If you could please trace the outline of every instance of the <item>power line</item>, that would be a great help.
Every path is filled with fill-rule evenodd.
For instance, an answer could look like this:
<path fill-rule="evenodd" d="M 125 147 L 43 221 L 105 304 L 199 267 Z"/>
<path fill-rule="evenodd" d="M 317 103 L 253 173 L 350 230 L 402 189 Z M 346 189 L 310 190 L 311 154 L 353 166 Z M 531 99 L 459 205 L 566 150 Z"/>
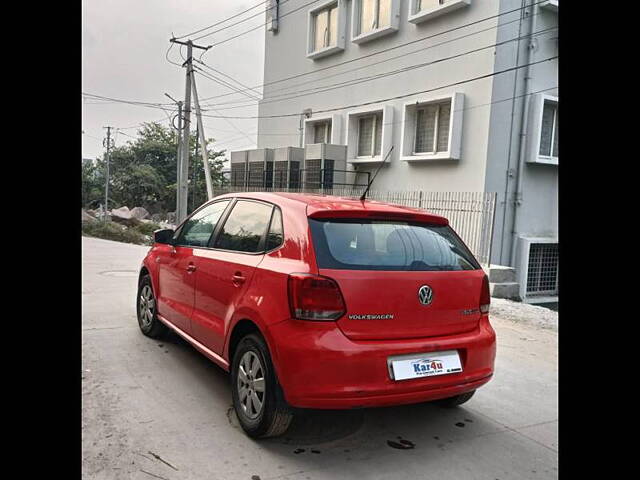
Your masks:
<path fill-rule="evenodd" d="M 261 101 L 260 105 L 275 103 L 305 96 L 317 94 L 366 82 L 376 80 L 403 73 L 448 61 L 488 49 L 498 47 L 513 42 L 543 34 L 558 28 L 556 27 L 550 27 L 550 28 L 531 34 L 526 35 L 485 46 L 428 62 L 413 65 L 390 71 L 375 74 L 329 85 L 291 92 L 281 98 L 271 98 Z M 218 108 L 218 110 L 228 110 L 247 107 L 253 104 L 240 105 Z"/>
<path fill-rule="evenodd" d="M 483 75 L 424 90 L 371 101 L 362 103 L 354 104 L 314 111 L 314 114 L 326 113 L 364 106 L 405 98 L 412 96 L 428 93 L 446 88 L 460 85 L 471 82 L 488 78 L 520 69 L 528 66 L 542 63 L 557 59 L 557 55 L 526 64 L 509 68 Z M 275 118 L 299 117 L 301 113 L 297 112 L 296 113 L 280 114 L 276 115 L 252 116 L 238 117 L 240 116 L 226 116 L 202 115 L 211 118 L 244 119 Z"/>
<path fill-rule="evenodd" d="M 212 44 L 211 47 L 217 46 L 252 32 L 264 26 L 268 25 L 267 21 L 266 23 L 258 25 L 255 27 L 223 40 Z M 314 3 L 316 3 L 320 0 L 313 0 L 289 12 L 283 14 L 279 16 L 279 20 L 302 9 Z M 290 0 L 284 0 L 279 4 L 281 5 L 285 3 Z M 199 37 L 195 39 L 203 38 Z M 214 33 L 208 34 L 210 35 Z"/>
<path fill-rule="evenodd" d="M 256 94 L 261 95 L 261 93 L 250 87 L 244 84 L 233 77 L 221 71 L 216 69 L 211 66 L 200 60 L 195 60 L 196 62 L 213 71 L 231 80 L 236 83 L 241 87 L 250 91 Z"/>
<path fill-rule="evenodd" d="M 243 11 L 208 26 L 181 36 L 172 37 L 176 39 L 180 39 L 194 35 L 195 35 L 209 29 L 222 24 L 232 19 L 242 15 L 264 4 L 270 0 L 265 0 Z"/>
<path fill-rule="evenodd" d="M 255 102 L 261 99 L 257 97 L 239 89 L 239 88 L 228 82 L 219 78 L 215 77 L 213 74 L 206 72 L 200 68 L 194 65 L 193 67 L 198 73 L 200 75 L 219 84 L 228 88 L 249 98 Z"/>
<path fill-rule="evenodd" d="M 362 69 L 366 69 L 400 58 L 404 58 L 410 55 L 423 52 L 430 49 L 450 43 L 497 28 L 492 26 L 488 28 L 466 34 L 461 36 L 405 53 L 388 58 L 371 64 L 360 66 L 330 75 L 323 76 L 322 80 L 344 75 Z M 278 89 L 270 91 L 268 99 L 270 100 L 275 98 L 288 96 L 293 93 L 301 93 L 289 91 L 291 88 L 318 82 L 313 79 Z M 214 106 L 219 107 L 227 105 L 236 105 L 244 107 L 250 105 L 238 100 L 234 100 L 215 104 L 203 104 L 203 106 Z M 324 88 L 332 85 L 324 85 L 301 91 L 311 91 L 317 89 Z M 520 21 L 520 18 L 506 23 L 501 26 Z M 271 95 L 273 92 L 285 91 L 286 93 Z M 541 33 L 546 33 L 546 31 L 538 31 L 531 35 L 537 35 Z M 550 30 L 557 28 L 553 26 Z"/>
<path fill-rule="evenodd" d="M 529 6 L 522 6 L 471 22 L 461 25 L 424 37 L 376 51 L 358 57 L 322 67 L 311 71 L 303 72 L 279 79 L 257 85 L 251 88 L 258 88 L 273 85 L 297 78 L 318 73 L 327 70 L 385 53 L 391 51 L 410 45 L 431 39 L 439 36 L 494 19 L 529 8 Z M 230 95 L 231 94 L 224 94 L 201 99 L 204 101 L 222 97 Z M 530 6 L 542 3 L 546 0 L 539 0 Z M 499 28 L 503 25 L 497 25 L 491 28 Z"/>

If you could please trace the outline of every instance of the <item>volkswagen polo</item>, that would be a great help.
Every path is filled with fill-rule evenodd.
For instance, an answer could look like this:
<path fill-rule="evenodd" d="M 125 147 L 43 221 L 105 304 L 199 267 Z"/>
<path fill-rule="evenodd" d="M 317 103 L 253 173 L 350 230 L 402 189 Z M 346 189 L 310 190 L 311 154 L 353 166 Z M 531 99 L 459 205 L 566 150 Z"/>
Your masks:
<path fill-rule="evenodd" d="M 376 202 L 319 195 L 284 193 L 243 193 L 218 196 L 197 209 L 175 230 L 156 230 L 153 244 L 141 266 L 137 299 L 138 324 L 143 334 L 156 339 L 171 329 L 230 374 L 233 405 L 242 428 L 253 438 L 280 435 L 289 427 L 295 408 L 346 409 L 437 401 L 446 406 L 457 406 L 470 399 L 476 389 L 492 379 L 495 354 L 495 335 L 488 318 L 490 299 L 488 279 L 477 261 L 444 218 L 422 210 Z"/>

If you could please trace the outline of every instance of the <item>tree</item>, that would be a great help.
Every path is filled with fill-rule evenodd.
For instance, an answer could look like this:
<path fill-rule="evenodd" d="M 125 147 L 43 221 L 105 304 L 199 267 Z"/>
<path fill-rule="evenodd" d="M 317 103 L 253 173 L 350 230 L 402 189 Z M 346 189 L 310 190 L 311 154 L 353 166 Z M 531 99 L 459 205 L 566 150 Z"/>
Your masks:
<path fill-rule="evenodd" d="M 175 130 L 155 122 L 143 124 L 137 133 L 137 138 L 113 149 L 111 153 L 110 174 L 110 208 L 126 205 L 131 208 L 135 206 L 142 206 L 152 213 L 174 211 L 176 207 L 176 189 L 177 165 L 176 161 L 177 141 Z M 105 160 L 100 158 L 93 172 L 83 168 L 83 206 L 104 202 L 104 182 Z M 197 139 L 194 131 L 190 136 L 190 178 L 191 172 L 195 173 L 195 182 L 189 185 L 189 208 L 193 210 L 192 197 L 198 202 L 197 206 L 207 199 L 201 155 L 195 156 Z M 222 169 L 225 150 L 217 151 L 207 147 L 207 153 L 214 187 L 223 185 Z M 208 139 L 206 143 L 211 144 L 214 139 Z M 101 179 L 102 185 L 95 188 Z"/>

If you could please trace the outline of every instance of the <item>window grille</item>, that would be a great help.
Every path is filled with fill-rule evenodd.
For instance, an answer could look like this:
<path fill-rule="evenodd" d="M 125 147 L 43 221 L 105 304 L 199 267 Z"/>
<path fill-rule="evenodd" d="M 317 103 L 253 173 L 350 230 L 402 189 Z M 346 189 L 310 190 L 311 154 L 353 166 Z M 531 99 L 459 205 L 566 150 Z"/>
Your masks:
<path fill-rule="evenodd" d="M 558 295 L 558 263 L 559 251 L 557 243 L 539 243 L 530 245 L 528 264 L 527 281 L 526 291 L 528 295 L 542 295 L 553 296 Z"/>

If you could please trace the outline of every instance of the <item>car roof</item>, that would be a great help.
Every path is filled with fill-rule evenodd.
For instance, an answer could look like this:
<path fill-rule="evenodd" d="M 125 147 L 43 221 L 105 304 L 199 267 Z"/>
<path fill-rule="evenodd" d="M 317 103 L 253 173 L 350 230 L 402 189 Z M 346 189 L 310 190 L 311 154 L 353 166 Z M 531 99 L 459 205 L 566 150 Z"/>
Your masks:
<path fill-rule="evenodd" d="M 224 195 L 218 198 L 226 197 L 249 198 L 266 201 L 277 204 L 282 204 L 282 200 L 299 203 L 306 205 L 307 216 L 318 218 L 359 216 L 382 216 L 401 217 L 446 225 L 449 221 L 444 217 L 433 214 L 421 209 L 372 200 L 362 200 L 351 198 L 321 194 L 305 193 L 273 192 L 237 192 Z"/>

